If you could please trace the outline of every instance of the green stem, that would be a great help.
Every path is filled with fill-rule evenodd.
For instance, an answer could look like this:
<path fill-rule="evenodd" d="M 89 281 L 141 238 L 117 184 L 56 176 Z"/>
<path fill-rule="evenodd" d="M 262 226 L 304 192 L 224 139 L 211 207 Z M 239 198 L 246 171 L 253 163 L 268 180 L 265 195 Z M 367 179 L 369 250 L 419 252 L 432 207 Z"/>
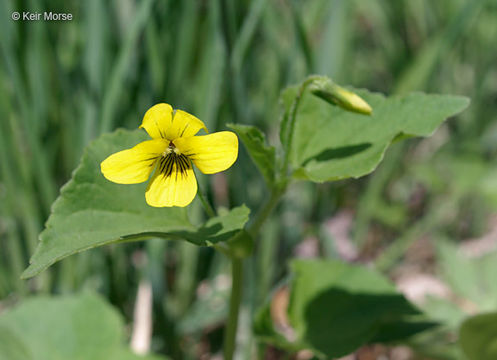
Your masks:
<path fill-rule="evenodd" d="M 254 221 L 248 230 L 252 237 L 255 238 L 260 229 L 261 226 L 277 204 L 286 190 L 289 181 L 292 177 L 288 173 L 290 159 L 290 155 L 292 150 L 294 133 L 297 114 L 301 99 L 307 87 L 320 77 L 317 76 L 308 76 L 302 83 L 293 101 L 290 109 L 287 129 L 287 140 L 283 163 L 281 168 L 280 179 L 284 179 L 272 189 L 270 198 L 257 214 Z"/>
<path fill-rule="evenodd" d="M 290 155 L 293 143 L 294 129 L 296 121 L 296 116 L 301 99 L 306 89 L 312 82 L 318 78 L 317 76 L 310 76 L 300 85 L 298 92 L 293 101 L 290 109 L 289 118 L 288 128 L 287 132 L 288 134 L 287 143 L 282 169 L 282 178 L 286 178 L 288 170 L 290 158 Z"/>
<path fill-rule="evenodd" d="M 276 206 L 286 189 L 289 178 L 287 173 L 289 165 L 289 156 L 292 145 L 296 116 L 300 100 L 305 90 L 316 78 L 315 76 L 310 76 L 302 83 L 290 109 L 288 129 L 288 138 L 287 147 L 283 163 L 281 177 L 282 181 L 272 188 L 270 197 L 255 216 L 254 220 L 247 230 L 251 236 L 255 239 L 265 221 L 269 216 Z M 229 313 L 228 321 L 225 334 L 224 349 L 224 360 L 232 360 L 235 349 L 236 336 L 241 298 L 243 267 L 241 259 L 231 256 L 232 266 L 232 284 Z M 201 202 L 206 202 L 200 194 Z"/>
<path fill-rule="evenodd" d="M 281 197 L 284 193 L 286 189 L 286 185 L 282 186 L 276 187 L 272 190 L 270 197 L 264 205 L 258 212 L 255 216 L 254 220 L 251 225 L 247 229 L 250 235 L 255 239 L 261 227 L 267 218 L 271 213 L 279 201 Z"/>
<path fill-rule="evenodd" d="M 243 273 L 243 261 L 244 260 L 232 257 L 232 285 L 230 301 L 228 323 L 225 331 L 224 346 L 224 360 L 232 360 L 235 351 L 236 343 L 236 338 L 238 323 L 238 318 L 242 295 Z"/>
<path fill-rule="evenodd" d="M 240 304 L 242 295 L 243 273 L 243 260 L 234 256 L 231 256 L 232 268 L 232 283 L 228 321 L 225 334 L 224 347 L 224 360 L 232 360 L 236 345 L 236 337 Z M 247 230 L 252 237 L 255 238 L 264 222 L 268 217 L 277 204 L 286 189 L 286 185 L 273 188 L 270 198 L 259 211 L 255 217 L 253 223 L 249 226 Z"/>
<path fill-rule="evenodd" d="M 271 195 L 269 199 L 259 211 L 255 217 L 253 223 L 249 226 L 248 231 L 253 238 L 255 238 L 264 222 L 277 204 L 286 190 L 290 177 L 288 174 L 290 156 L 293 140 L 294 129 L 296 121 L 296 117 L 300 101 L 307 87 L 314 81 L 320 77 L 314 76 L 309 76 L 301 85 L 292 103 L 289 114 L 287 136 L 287 144 L 283 161 L 283 164 L 281 168 L 281 181 L 274 186 L 271 191 Z"/>
<path fill-rule="evenodd" d="M 197 194 L 208 216 L 211 218 L 216 216 L 216 212 L 207 200 L 203 193 L 203 192 L 199 185 L 198 188 Z"/>

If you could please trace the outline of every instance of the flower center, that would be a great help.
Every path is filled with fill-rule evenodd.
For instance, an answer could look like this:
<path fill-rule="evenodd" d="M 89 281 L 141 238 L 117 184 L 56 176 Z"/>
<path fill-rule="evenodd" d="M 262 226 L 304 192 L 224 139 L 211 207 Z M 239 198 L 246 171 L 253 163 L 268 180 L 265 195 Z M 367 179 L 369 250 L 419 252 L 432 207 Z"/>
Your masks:
<path fill-rule="evenodd" d="M 168 146 L 162 154 L 162 156 L 159 160 L 159 166 L 158 168 L 159 172 L 163 173 L 166 177 L 171 176 L 174 172 L 179 173 L 182 175 L 186 173 L 191 167 L 190 161 L 186 155 L 182 154 L 172 141 L 171 141 Z"/>
<path fill-rule="evenodd" d="M 163 157 L 167 157 L 169 154 L 180 155 L 181 155 L 181 153 L 177 147 L 176 149 L 176 147 L 172 141 L 171 141 L 168 146 L 162 154 Z"/>

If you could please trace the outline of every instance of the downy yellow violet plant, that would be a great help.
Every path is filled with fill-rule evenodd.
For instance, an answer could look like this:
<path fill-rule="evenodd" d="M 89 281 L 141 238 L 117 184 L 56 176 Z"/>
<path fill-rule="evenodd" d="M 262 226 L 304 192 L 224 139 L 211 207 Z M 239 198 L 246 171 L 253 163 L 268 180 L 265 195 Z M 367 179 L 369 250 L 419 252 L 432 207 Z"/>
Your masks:
<path fill-rule="evenodd" d="M 108 180 L 120 184 L 134 184 L 146 181 L 155 169 L 146 191 L 145 197 L 148 204 L 155 207 L 168 207 L 175 206 L 184 207 L 192 202 L 197 192 L 197 183 L 191 162 L 204 174 L 212 174 L 226 170 L 236 161 L 238 154 L 238 138 L 233 132 L 226 131 L 200 136 L 194 136 L 202 129 L 207 130 L 205 124 L 193 115 L 181 110 L 175 110 L 168 104 L 162 103 L 154 106 L 147 111 L 140 127 L 145 129 L 152 139 L 142 142 L 130 149 L 124 150 L 111 155 L 101 163 L 101 171 Z"/>
<path fill-rule="evenodd" d="M 255 305 L 250 297 L 259 296 L 252 286 L 264 269 L 257 270 L 259 260 L 250 262 L 248 277 L 244 278 L 245 258 L 259 256 L 269 263 L 277 251 L 268 256 L 259 240 L 265 223 L 286 193 L 298 182 L 325 183 L 368 175 L 382 161 L 385 151 L 392 142 L 409 137 L 430 136 L 445 119 L 462 111 L 468 104 L 468 98 L 418 93 L 389 97 L 368 91 L 342 87 L 325 76 L 313 75 L 281 92 L 281 121 L 278 128 L 279 138 L 268 142 L 265 133 L 255 125 L 236 123 L 227 125 L 233 130 L 197 135 L 202 129 L 207 132 L 205 124 L 194 116 L 163 103 L 151 107 L 145 114 L 141 126 L 151 138 L 146 140 L 144 133 L 122 129 L 102 136 L 90 144 L 71 180 L 62 190 L 40 239 L 40 243 L 23 278 L 33 277 L 61 258 L 98 246 L 151 238 L 174 239 L 212 248 L 227 256 L 231 264 L 231 283 L 229 301 L 226 308 L 222 350 L 225 360 L 231 360 L 246 350 L 246 344 L 236 353 L 239 314 L 246 295 L 246 310 L 253 321 L 253 328 L 249 330 L 246 320 L 241 326 L 253 334 L 259 349 L 266 343 L 285 349 L 289 353 L 310 349 L 317 359 L 339 358 L 376 339 L 398 340 L 397 333 L 392 339 L 387 329 L 408 326 L 416 333 L 428 328 L 426 323 L 409 322 L 413 314 L 421 314 L 389 285 L 387 279 L 371 269 L 333 259 L 294 260 L 289 262 L 288 306 L 283 311 L 295 336 L 289 337 L 282 333 L 272 316 L 273 295 Z M 213 207 L 198 190 L 198 196 L 206 212 L 200 221 L 191 221 L 185 208 L 196 197 L 198 188 L 193 165 L 206 175 L 227 170 L 238 158 L 238 137 L 264 180 L 263 198 L 246 196 L 244 202 L 234 198 L 232 208 Z M 142 187 L 125 187 L 109 183 L 126 184 L 142 183 L 150 179 L 143 202 Z M 364 320 L 356 316 L 366 308 L 368 314 Z M 347 328 L 346 332 L 334 331 L 338 328 Z M 271 280 L 267 276 L 267 290 Z"/>

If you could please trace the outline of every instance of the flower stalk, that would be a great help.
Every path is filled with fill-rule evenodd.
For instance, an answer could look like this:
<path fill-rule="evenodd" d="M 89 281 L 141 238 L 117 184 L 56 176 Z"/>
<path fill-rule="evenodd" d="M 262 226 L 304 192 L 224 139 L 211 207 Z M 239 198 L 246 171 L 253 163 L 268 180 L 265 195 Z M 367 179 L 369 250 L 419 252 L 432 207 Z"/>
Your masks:
<path fill-rule="evenodd" d="M 287 145 L 285 151 L 282 168 L 281 174 L 283 179 L 286 179 L 289 166 L 290 158 L 291 151 L 293 143 L 293 137 L 296 120 L 296 117 L 300 101 L 306 89 L 311 83 L 320 77 L 315 76 L 311 76 L 304 80 L 301 84 L 297 93 L 293 101 L 288 115 L 287 136 Z"/>
<path fill-rule="evenodd" d="M 232 256 L 231 264 L 232 270 L 232 285 L 229 309 L 229 314 L 224 339 L 224 360 L 232 360 L 236 346 L 236 337 L 238 325 L 238 320 L 240 307 L 242 296 L 243 272 L 243 260 Z"/>
<path fill-rule="evenodd" d="M 216 213 L 214 209 L 210 203 L 208 201 L 202 190 L 202 189 L 199 184 L 198 188 L 197 195 L 199 198 L 207 215 L 211 218 L 216 216 Z"/>

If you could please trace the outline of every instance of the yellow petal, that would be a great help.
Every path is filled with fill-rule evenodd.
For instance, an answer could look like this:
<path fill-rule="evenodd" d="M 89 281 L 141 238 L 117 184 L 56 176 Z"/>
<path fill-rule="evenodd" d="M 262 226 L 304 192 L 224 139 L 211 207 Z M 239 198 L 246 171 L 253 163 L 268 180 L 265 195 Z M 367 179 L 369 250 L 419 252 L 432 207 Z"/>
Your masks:
<path fill-rule="evenodd" d="M 195 135 L 201 128 L 208 132 L 203 122 L 194 116 L 184 111 L 180 110 L 176 110 L 173 117 L 171 126 L 167 129 L 166 134 L 166 139 L 173 140 L 182 137 L 190 137 Z"/>
<path fill-rule="evenodd" d="M 161 103 L 150 108 L 146 113 L 140 126 L 140 128 L 144 128 L 151 137 L 155 139 L 162 138 L 166 138 L 166 133 L 171 126 L 173 114 L 173 108 L 169 104 Z"/>
<path fill-rule="evenodd" d="M 182 166 L 177 162 L 172 161 L 168 162 L 167 158 L 162 158 L 159 162 L 157 169 L 149 184 L 145 195 L 147 203 L 151 206 L 158 207 L 168 207 L 175 206 L 184 207 L 192 202 L 197 192 L 197 182 L 190 162 L 186 159 Z"/>
<path fill-rule="evenodd" d="M 238 137 L 232 132 L 224 131 L 202 136 L 196 136 L 187 138 L 183 137 L 175 140 L 174 143 L 181 153 L 186 155 L 192 160 L 199 170 L 206 174 L 211 174 L 226 170 L 236 161 L 238 154 Z"/>
<path fill-rule="evenodd" d="M 111 155 L 104 160 L 101 164 L 101 173 L 110 181 L 121 184 L 132 184 L 144 182 L 148 179 L 157 159 L 165 150 L 169 144 L 169 141 L 161 139 L 155 139 L 142 142 L 130 149 L 124 150 Z"/>

